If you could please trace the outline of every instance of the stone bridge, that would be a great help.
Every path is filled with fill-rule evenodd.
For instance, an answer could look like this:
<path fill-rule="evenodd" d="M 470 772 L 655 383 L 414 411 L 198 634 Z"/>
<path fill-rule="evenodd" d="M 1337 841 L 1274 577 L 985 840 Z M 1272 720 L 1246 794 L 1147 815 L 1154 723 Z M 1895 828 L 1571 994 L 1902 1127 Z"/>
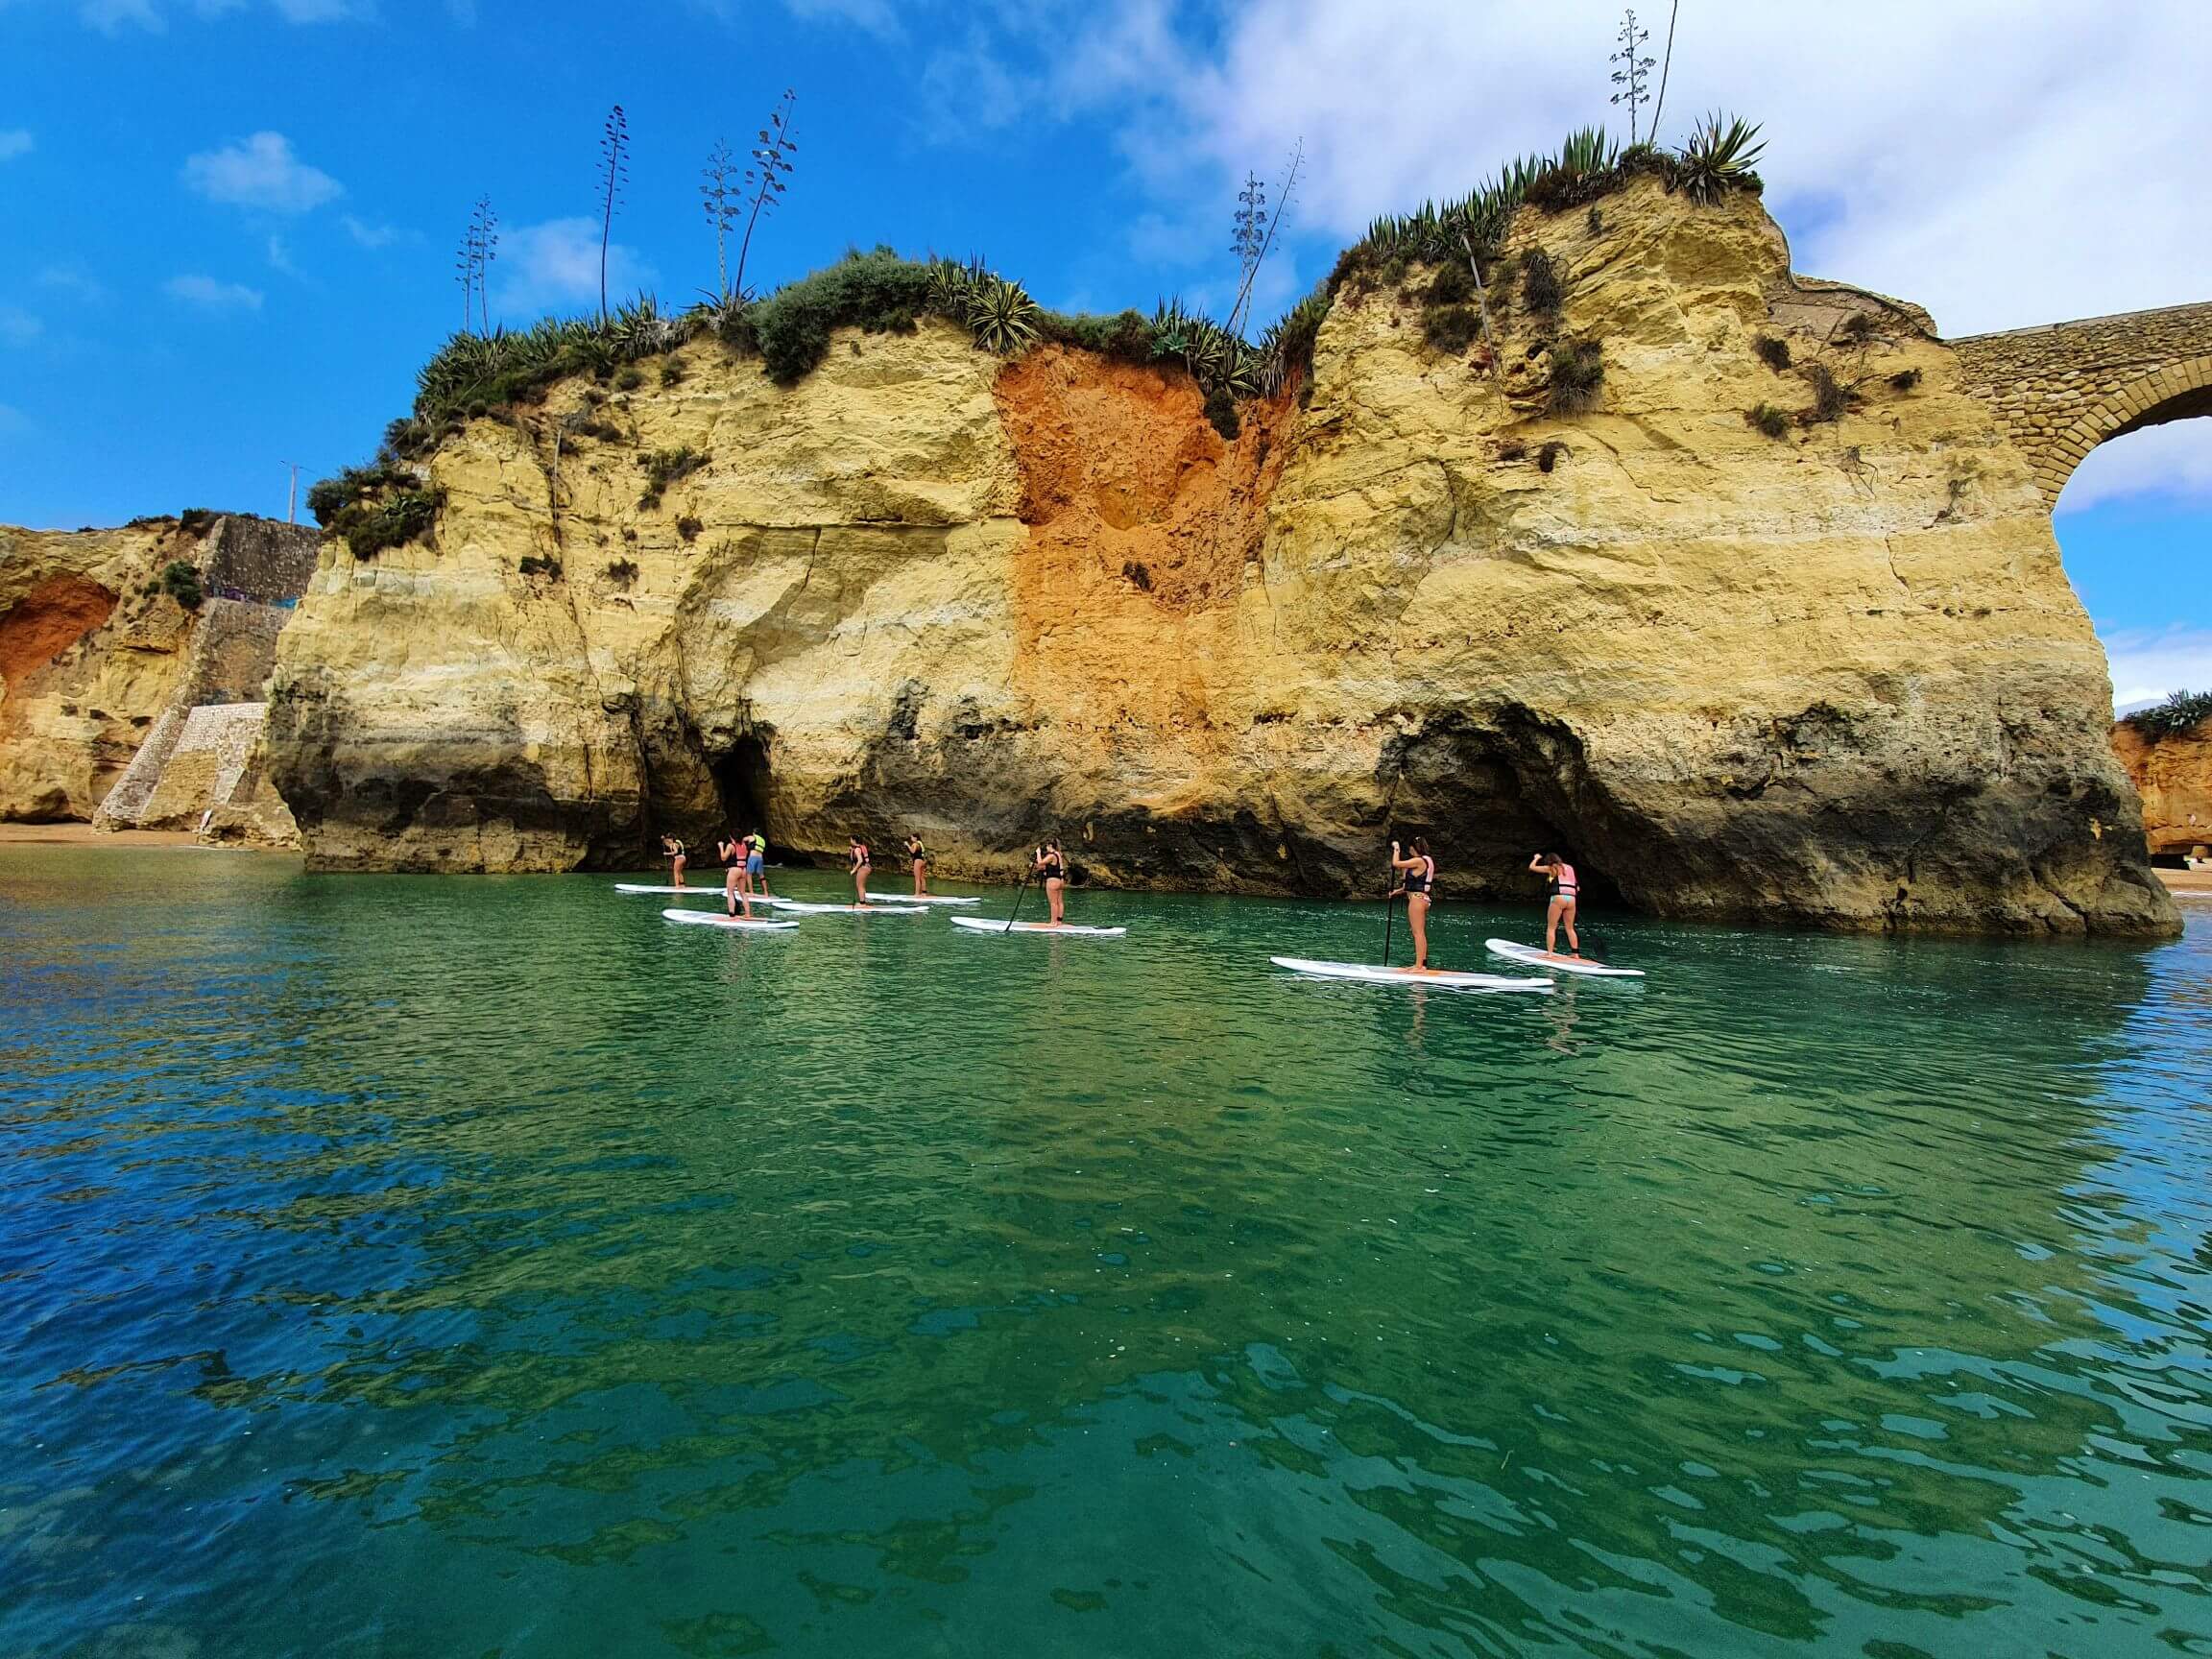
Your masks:
<path fill-rule="evenodd" d="M 2212 413 L 2212 301 L 2052 325 L 1953 340 L 1962 388 L 1983 397 L 1998 411 L 2014 444 L 2029 457 L 2047 504 L 2055 506 L 2068 477 L 2092 447 L 2113 437 L 2171 421 Z"/>

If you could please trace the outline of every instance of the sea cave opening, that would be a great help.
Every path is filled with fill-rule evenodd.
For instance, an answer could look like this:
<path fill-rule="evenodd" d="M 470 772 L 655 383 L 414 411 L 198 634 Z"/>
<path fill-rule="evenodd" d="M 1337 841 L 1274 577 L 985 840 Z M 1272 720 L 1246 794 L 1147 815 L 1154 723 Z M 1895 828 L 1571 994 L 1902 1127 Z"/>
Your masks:
<path fill-rule="evenodd" d="M 768 835 L 772 786 L 769 738 L 763 734 L 749 733 L 737 737 L 732 748 L 709 762 L 722 827 L 740 836 L 756 830 Z"/>

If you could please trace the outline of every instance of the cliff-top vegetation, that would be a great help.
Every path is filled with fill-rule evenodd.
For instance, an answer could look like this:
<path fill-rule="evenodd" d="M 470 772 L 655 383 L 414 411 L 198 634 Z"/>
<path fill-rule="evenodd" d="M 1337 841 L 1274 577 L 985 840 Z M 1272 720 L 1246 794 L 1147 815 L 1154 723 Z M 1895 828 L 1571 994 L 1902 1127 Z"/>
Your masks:
<path fill-rule="evenodd" d="M 772 380 L 793 385 L 821 363 L 836 327 L 907 333 L 931 317 L 967 329 L 977 349 L 1009 357 L 1044 343 L 1186 372 L 1206 396 L 1206 412 L 1226 439 L 1237 436 L 1240 399 L 1276 395 L 1310 373 L 1319 327 L 1341 291 L 1402 283 L 1419 264 L 1459 269 L 1480 305 L 1516 211 L 1525 205 L 1551 213 L 1585 207 L 1645 177 L 1702 204 L 1758 187 L 1756 127 L 1708 116 L 1678 152 L 1645 142 L 1623 149 L 1597 128 L 1574 132 L 1554 155 L 1523 156 L 1464 198 L 1377 220 L 1339 258 L 1328 278 L 1254 341 L 1169 298 L 1149 312 L 1067 315 L 1041 307 L 1022 285 L 980 261 L 903 257 L 888 247 L 859 251 L 757 299 L 729 287 L 682 311 L 665 309 L 648 293 L 589 318 L 546 318 L 526 329 L 455 333 L 421 371 L 412 413 L 389 426 L 376 463 L 324 481 L 309 495 L 318 521 L 362 557 L 428 531 L 438 502 L 410 466 L 471 418 L 511 418 L 561 379 L 581 374 L 611 383 L 644 360 L 709 340 L 739 358 L 757 358 Z M 1563 414 L 1586 407 L 1602 370 L 1594 347 L 1566 343 L 1553 353 L 1554 410 Z M 1452 339 L 1459 319 L 1431 321 L 1431 343 Z M 1541 271 L 1531 285 L 1543 304 Z"/>
<path fill-rule="evenodd" d="M 2185 733 L 2212 720 L 2212 691 L 2192 691 L 2177 690 L 2170 694 L 2165 702 L 2126 715 L 2123 721 L 2144 736 L 2153 738 Z"/>

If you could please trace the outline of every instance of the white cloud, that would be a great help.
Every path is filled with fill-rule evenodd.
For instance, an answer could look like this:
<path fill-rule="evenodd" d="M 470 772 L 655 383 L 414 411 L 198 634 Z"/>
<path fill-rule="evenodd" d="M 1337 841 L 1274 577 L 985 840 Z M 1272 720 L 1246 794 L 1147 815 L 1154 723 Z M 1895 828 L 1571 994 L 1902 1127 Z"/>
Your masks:
<path fill-rule="evenodd" d="M 0 161 L 6 161 L 29 153 L 34 147 L 34 134 L 27 129 L 0 129 Z"/>
<path fill-rule="evenodd" d="M 20 307 L 0 302 L 0 345 L 19 346 L 28 344 L 41 333 L 43 325 L 38 318 Z"/>
<path fill-rule="evenodd" d="M 175 299 L 211 310 L 260 310 L 264 298 L 262 292 L 239 283 L 223 282 L 204 275 L 189 274 L 176 276 L 164 284 L 164 291 Z"/>
<path fill-rule="evenodd" d="M 112 36 L 131 26 L 156 34 L 167 30 L 168 11 L 156 0 L 81 0 L 77 12 L 85 24 Z M 373 18 L 376 13 L 373 0 L 270 0 L 270 7 L 282 20 L 296 24 L 316 24 Z M 248 0 L 189 0 L 188 10 L 201 20 L 216 20 L 245 10 Z"/>
<path fill-rule="evenodd" d="M 2155 493 L 2212 508 L 2212 421 L 2190 419 L 2142 430 L 2100 445 L 2086 456 L 2067 483 L 2056 510 L 2063 516 L 2118 498 Z"/>
<path fill-rule="evenodd" d="M 784 10 L 801 22 L 830 21 L 848 24 L 885 38 L 900 38 L 903 34 L 893 0 L 782 0 Z M 691 9 L 734 27 L 755 25 L 757 7 L 749 0 L 690 0 Z"/>
<path fill-rule="evenodd" d="M 417 239 L 413 233 L 388 224 L 367 222 L 350 213 L 341 215 L 340 223 L 351 239 L 361 247 L 372 250 L 381 249 L 398 241 Z"/>
<path fill-rule="evenodd" d="M 2122 711 L 2162 701 L 2175 690 L 2212 690 L 2212 630 L 2181 624 L 2159 630 L 2120 630 L 2102 636 L 2110 664 L 2116 710 Z"/>
<path fill-rule="evenodd" d="M 599 295 L 600 222 L 584 216 L 503 228 L 493 274 L 493 301 L 495 311 L 533 318 L 546 311 L 571 307 L 589 301 L 595 307 Z M 606 288 L 610 304 L 651 285 L 656 273 L 634 250 L 616 242 L 609 251 Z"/>
<path fill-rule="evenodd" d="M 112 36 L 128 25 L 157 33 L 165 29 L 165 19 L 151 0 L 84 0 L 80 9 L 80 16 L 85 24 Z"/>
<path fill-rule="evenodd" d="M 1806 27 L 1806 11 L 1763 0 L 1703 0 L 1680 10 L 1662 137 L 1677 142 L 1697 115 L 1719 107 L 1765 122 L 1767 203 L 1793 233 L 1796 267 L 1921 302 L 1952 336 L 2200 300 L 2212 259 L 2212 215 L 2200 210 L 2212 36 L 2201 0 L 2131 0 L 2100 8 L 2016 0 L 1858 0 L 1832 29 Z M 1292 224 L 1338 243 L 1357 237 L 1374 215 L 1471 188 L 1515 154 L 1551 149 L 1569 129 L 1598 121 L 1626 125 L 1606 102 L 1615 6 L 1529 7 L 1521 0 L 1254 0 L 1202 16 L 1171 0 L 1031 0 L 996 9 L 993 44 L 1050 85 L 1030 114 L 1078 108 L 1118 122 L 1123 153 L 1169 222 L 1187 218 L 1214 239 L 1247 166 L 1271 176 L 1300 135 L 1310 159 Z M 2111 489 L 2146 457 L 2099 468 Z"/>
<path fill-rule="evenodd" d="M 187 158 L 182 175 L 190 188 L 216 202 L 289 214 L 302 213 L 344 193 L 342 185 L 327 174 L 296 158 L 288 138 L 279 132 L 264 131 L 216 151 L 196 154 Z"/>
<path fill-rule="evenodd" d="M 67 294 L 85 304 L 98 304 L 108 299 L 108 288 L 79 264 L 72 262 L 46 265 L 37 274 L 36 280 L 42 286 Z"/>
<path fill-rule="evenodd" d="M 267 257 L 272 268 L 284 275 L 297 278 L 304 275 L 292 260 L 289 246 L 281 236 L 273 234 L 267 238 Z"/>

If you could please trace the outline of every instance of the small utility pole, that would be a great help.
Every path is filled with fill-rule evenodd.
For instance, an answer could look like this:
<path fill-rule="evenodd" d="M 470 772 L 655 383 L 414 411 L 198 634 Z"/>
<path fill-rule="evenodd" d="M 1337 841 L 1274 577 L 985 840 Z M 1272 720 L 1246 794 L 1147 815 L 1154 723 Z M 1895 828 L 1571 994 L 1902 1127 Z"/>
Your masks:
<path fill-rule="evenodd" d="M 293 462 L 279 462 L 290 469 L 290 480 L 287 514 L 287 523 L 297 524 L 298 484 L 301 464 Z"/>

